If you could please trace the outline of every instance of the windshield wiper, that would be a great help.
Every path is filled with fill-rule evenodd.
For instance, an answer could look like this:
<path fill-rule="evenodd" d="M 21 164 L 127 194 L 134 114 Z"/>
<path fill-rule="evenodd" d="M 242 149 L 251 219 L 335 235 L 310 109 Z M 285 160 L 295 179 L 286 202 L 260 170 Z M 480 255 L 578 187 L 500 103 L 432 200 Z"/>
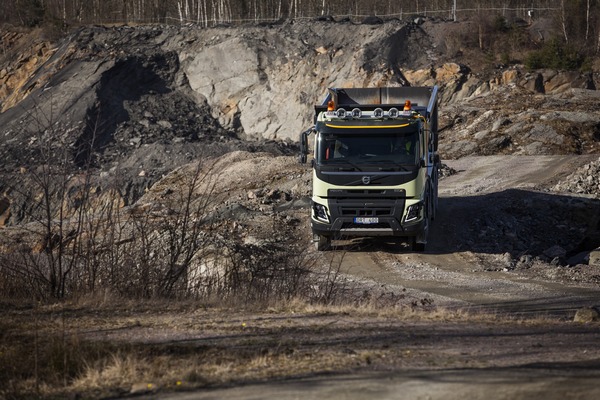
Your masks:
<path fill-rule="evenodd" d="M 377 160 L 372 162 L 375 163 L 390 163 L 394 165 L 394 167 L 381 167 L 380 166 L 379 171 L 386 171 L 390 172 L 394 170 L 396 168 L 398 168 L 404 171 L 410 171 L 410 169 L 405 165 L 393 160 L 389 160 L 385 159 L 387 160 Z"/>
<path fill-rule="evenodd" d="M 362 170 L 359 166 L 352 162 L 346 159 L 340 158 L 341 159 L 330 160 L 329 159 L 325 165 L 334 167 L 334 164 L 347 164 L 351 166 L 349 167 L 337 167 L 339 171 L 343 172 L 362 171 Z"/>

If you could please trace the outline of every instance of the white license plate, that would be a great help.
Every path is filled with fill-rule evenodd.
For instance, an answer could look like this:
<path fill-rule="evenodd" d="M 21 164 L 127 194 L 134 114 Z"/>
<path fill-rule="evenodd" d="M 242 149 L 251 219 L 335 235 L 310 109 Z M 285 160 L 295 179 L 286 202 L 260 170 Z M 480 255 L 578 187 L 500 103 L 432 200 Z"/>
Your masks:
<path fill-rule="evenodd" d="M 354 219 L 354 223 L 359 224 L 376 224 L 379 222 L 377 217 L 355 217 Z"/>

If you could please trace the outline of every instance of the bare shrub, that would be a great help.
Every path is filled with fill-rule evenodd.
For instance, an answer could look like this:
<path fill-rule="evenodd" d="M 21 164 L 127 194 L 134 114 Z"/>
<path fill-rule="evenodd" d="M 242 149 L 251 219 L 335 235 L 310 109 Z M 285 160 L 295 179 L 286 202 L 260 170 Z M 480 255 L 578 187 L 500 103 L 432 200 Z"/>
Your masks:
<path fill-rule="evenodd" d="M 208 169 L 202 168 L 202 163 L 196 163 L 192 166 L 187 166 L 174 173 L 175 179 L 152 203 L 140 204 L 123 211 L 118 215 L 123 224 L 118 234 L 120 242 L 109 251 L 110 257 L 120 266 L 121 274 L 114 282 L 119 293 L 136 297 L 186 297 L 188 293 L 188 276 L 193 264 L 202 258 L 203 254 L 208 252 L 213 241 L 215 219 L 211 212 L 214 199 L 214 174 Z"/>
<path fill-rule="evenodd" d="M 10 261 L 3 264 L 2 271 L 9 271 L 14 277 L 24 275 L 32 293 L 43 298 L 62 298 L 76 287 L 77 270 L 81 259 L 82 244 L 80 235 L 87 216 L 90 193 L 90 170 L 73 171 L 70 160 L 70 147 L 62 130 L 66 129 L 50 120 L 30 114 L 30 123 L 38 128 L 31 140 L 36 144 L 33 151 L 39 163 L 28 170 L 24 169 L 24 173 L 21 180 L 10 183 L 8 191 L 15 203 L 21 205 L 20 214 L 15 217 L 28 224 L 21 224 L 29 235 L 28 242 L 21 246 L 10 246 L 16 248 Z"/>
<path fill-rule="evenodd" d="M 330 305 L 342 301 L 344 299 L 348 300 L 344 295 L 347 288 L 347 282 L 342 278 L 341 269 L 346 254 L 345 252 L 340 255 L 331 255 L 328 260 L 326 266 L 316 275 L 314 290 L 316 298 L 319 303 Z"/>
<path fill-rule="evenodd" d="M 164 251 L 165 263 L 160 289 L 160 294 L 164 296 L 173 296 L 177 292 L 186 290 L 188 273 L 193 261 L 202 256 L 201 252 L 214 242 L 215 227 L 218 221 L 211 213 L 215 201 L 214 190 L 216 182 L 215 175 L 211 168 L 202 169 L 202 165 L 199 161 L 186 173 L 180 175 L 180 181 L 176 186 L 182 189 L 174 193 L 164 205 L 159 226 L 165 241 Z"/>
<path fill-rule="evenodd" d="M 289 240 L 282 240 L 268 239 L 255 244 L 234 243 L 233 247 L 229 249 L 231 260 L 225 273 L 223 284 L 224 296 L 231 299 L 237 299 L 247 303 L 252 302 L 267 303 L 276 301 L 287 300 L 300 296 L 306 297 L 310 290 L 311 274 L 314 264 L 296 245 Z"/>

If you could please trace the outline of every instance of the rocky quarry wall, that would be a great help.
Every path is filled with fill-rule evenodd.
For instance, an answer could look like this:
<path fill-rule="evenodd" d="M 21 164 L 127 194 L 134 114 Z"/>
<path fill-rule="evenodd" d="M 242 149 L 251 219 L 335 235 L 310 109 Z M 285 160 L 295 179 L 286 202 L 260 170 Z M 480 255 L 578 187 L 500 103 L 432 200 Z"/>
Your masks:
<path fill-rule="evenodd" d="M 321 101 L 328 87 L 344 86 L 423 85 L 441 85 L 443 104 L 455 104 L 488 95 L 504 88 L 521 89 L 528 95 L 541 94 L 554 95 L 567 93 L 574 88 L 595 89 L 592 74 L 554 71 L 527 72 L 518 67 L 486 74 L 474 74 L 467 66 L 448 61 L 433 45 L 435 38 L 428 36 L 427 27 L 434 22 L 422 25 L 393 21 L 375 25 L 311 21 L 259 27 L 198 29 L 193 27 L 82 28 L 54 48 L 46 42 L 39 42 L 2 68 L 0 74 L 0 107 L 5 112 L 18 104 L 28 109 L 33 104 L 21 101 L 33 94 L 36 107 L 44 114 L 51 112 L 46 103 L 52 103 L 53 110 L 72 119 L 71 123 L 81 123 L 97 107 L 113 107 L 116 102 L 144 103 L 168 92 L 178 92 L 200 108 L 206 105 L 221 127 L 247 139 L 275 139 L 296 141 L 299 133 L 312 123 L 312 106 Z M 116 131 L 124 120 L 140 117 L 126 110 L 118 115 L 112 130 Z M 22 110 L 1 118 L 4 125 L 17 118 Z M 169 109 L 171 120 L 187 110 Z M 149 128 L 145 126 L 139 129 L 142 141 Z M 5 41 L 18 42 L 5 33 Z M 154 78 L 161 78 L 162 82 L 149 83 Z M 165 130 L 174 128 L 163 122 Z M 107 90 L 115 98 L 106 98 Z M 516 102 L 527 102 L 516 97 Z"/>

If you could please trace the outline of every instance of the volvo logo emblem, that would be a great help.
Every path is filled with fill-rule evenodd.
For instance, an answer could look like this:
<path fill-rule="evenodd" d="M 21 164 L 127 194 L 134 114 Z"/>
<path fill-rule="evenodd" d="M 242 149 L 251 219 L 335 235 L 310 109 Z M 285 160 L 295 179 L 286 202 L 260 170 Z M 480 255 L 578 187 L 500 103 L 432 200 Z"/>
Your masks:
<path fill-rule="evenodd" d="M 369 176 L 363 176 L 362 178 L 362 182 L 365 186 L 366 185 L 370 184 L 371 180 L 371 177 Z"/>

